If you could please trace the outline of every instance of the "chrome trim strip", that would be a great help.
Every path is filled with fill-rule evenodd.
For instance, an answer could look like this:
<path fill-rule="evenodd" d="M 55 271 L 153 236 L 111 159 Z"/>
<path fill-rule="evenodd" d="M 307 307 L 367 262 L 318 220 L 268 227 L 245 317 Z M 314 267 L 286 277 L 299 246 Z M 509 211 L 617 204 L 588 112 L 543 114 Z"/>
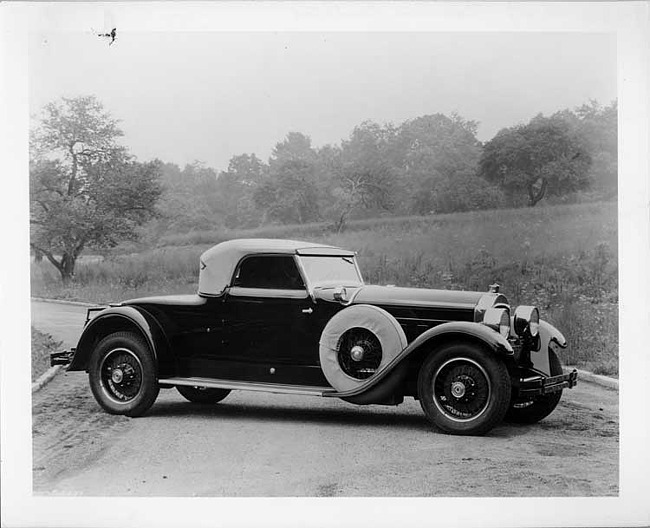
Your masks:
<path fill-rule="evenodd" d="M 243 390 L 284 394 L 295 394 L 302 395 L 323 396 L 325 392 L 336 392 L 330 387 L 301 386 L 278 384 L 239 381 L 192 377 L 185 378 L 180 377 L 158 379 L 160 384 L 191 386 L 237 390 Z"/>

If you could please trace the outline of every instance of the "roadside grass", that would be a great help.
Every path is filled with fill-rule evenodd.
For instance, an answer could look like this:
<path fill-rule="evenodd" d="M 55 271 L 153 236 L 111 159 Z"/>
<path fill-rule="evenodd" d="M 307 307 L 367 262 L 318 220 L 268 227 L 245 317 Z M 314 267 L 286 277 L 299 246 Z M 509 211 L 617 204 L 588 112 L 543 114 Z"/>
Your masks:
<path fill-rule="evenodd" d="M 31 378 L 33 382 L 50 368 L 50 352 L 59 350 L 62 343 L 56 341 L 48 334 L 41 332 L 32 326 L 31 329 Z"/>
<path fill-rule="evenodd" d="M 617 204 L 608 202 L 449 214 L 426 217 L 389 218 L 351 222 L 344 233 L 332 233 L 323 223 L 300 226 L 276 226 L 248 231 L 209 231 L 184 235 L 169 235 L 161 240 L 164 246 L 129 255 L 114 255 L 101 262 L 79 263 L 74 282 L 64 286 L 52 266 L 45 262 L 32 265 L 32 295 L 102 303 L 149 295 L 194 293 L 197 287 L 199 255 L 212 245 L 228 238 L 247 237 L 294 238 L 332 244 L 358 251 L 359 263 L 367 283 L 448 289 L 487 290 L 489 283 L 498 282 L 512 305 L 533 304 L 540 308 L 542 315 L 564 333 L 571 345 L 563 361 L 606 375 L 616 375 L 618 371 L 618 303 Z"/>

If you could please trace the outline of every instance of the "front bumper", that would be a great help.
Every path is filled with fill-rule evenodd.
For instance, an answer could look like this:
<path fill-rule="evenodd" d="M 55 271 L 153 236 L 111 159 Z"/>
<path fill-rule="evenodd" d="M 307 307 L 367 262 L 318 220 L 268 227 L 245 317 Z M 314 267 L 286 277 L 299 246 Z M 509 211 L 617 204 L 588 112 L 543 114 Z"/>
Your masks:
<path fill-rule="evenodd" d="M 50 353 L 50 366 L 63 365 L 69 365 L 71 362 L 76 350 L 77 349 L 73 348 L 67 351 L 54 352 Z"/>
<path fill-rule="evenodd" d="M 550 377 L 540 375 L 532 376 L 520 379 L 519 386 L 519 397 L 544 395 L 556 392 L 568 388 L 573 388 L 577 383 L 577 370 L 564 374 Z"/>

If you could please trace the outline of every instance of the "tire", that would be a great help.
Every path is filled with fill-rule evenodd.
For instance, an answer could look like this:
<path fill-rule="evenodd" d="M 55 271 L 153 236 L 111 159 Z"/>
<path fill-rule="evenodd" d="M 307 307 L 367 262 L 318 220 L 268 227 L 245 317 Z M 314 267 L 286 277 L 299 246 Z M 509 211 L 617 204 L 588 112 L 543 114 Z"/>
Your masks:
<path fill-rule="evenodd" d="M 439 430 L 446 433 L 460 435 L 481 435 L 486 433 L 503 420 L 509 406 L 511 394 L 511 381 L 505 364 L 490 352 L 473 343 L 454 342 L 443 346 L 430 354 L 421 367 L 418 378 L 418 394 L 421 406 L 428 420 Z"/>
<path fill-rule="evenodd" d="M 378 307 L 370 305 L 355 305 L 344 309 L 332 317 L 323 330 L 319 342 L 319 356 L 321 368 L 326 379 L 336 390 L 342 392 L 355 389 L 362 385 L 377 372 L 381 370 L 405 348 L 408 343 L 403 330 L 395 318 L 388 312 Z"/>
<path fill-rule="evenodd" d="M 221 401 L 227 397 L 231 391 L 227 389 L 210 388 L 194 386 L 177 386 L 176 388 L 181 395 L 190 402 L 201 404 L 215 404 Z"/>
<path fill-rule="evenodd" d="M 116 332 L 102 339 L 91 354 L 89 366 L 89 380 L 92 392 L 99 405 L 110 414 L 118 414 L 132 417 L 141 416 L 152 406 L 159 392 L 155 362 L 147 343 L 140 335 L 130 332 Z"/>
<path fill-rule="evenodd" d="M 524 402 L 513 400 L 504 419 L 510 423 L 528 424 L 536 423 L 551 414 L 558 405 L 562 395 L 562 390 L 556 392 L 544 395 L 537 396 L 530 400 Z M 559 375 L 563 373 L 561 362 L 555 353 L 549 349 L 549 360 L 551 376 Z"/>

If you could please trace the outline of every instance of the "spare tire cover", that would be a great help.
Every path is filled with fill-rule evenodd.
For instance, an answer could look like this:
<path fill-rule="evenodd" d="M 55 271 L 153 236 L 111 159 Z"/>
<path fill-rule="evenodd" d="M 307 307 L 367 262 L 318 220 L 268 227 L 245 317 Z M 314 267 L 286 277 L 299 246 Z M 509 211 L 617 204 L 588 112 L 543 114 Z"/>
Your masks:
<path fill-rule="evenodd" d="M 343 341 L 349 331 L 359 333 L 358 329 L 364 329 L 372 334 L 369 340 L 380 345 L 381 357 L 376 366 L 375 372 L 379 372 L 398 354 L 407 346 L 407 339 L 403 330 L 395 318 L 385 310 L 371 305 L 355 305 L 338 312 L 328 323 L 321 334 L 319 351 L 321 368 L 328 382 L 339 391 L 353 390 L 367 381 L 354 376 L 345 372 L 346 366 L 341 364 L 339 353 Z M 354 366 L 353 359 L 348 362 Z"/>

